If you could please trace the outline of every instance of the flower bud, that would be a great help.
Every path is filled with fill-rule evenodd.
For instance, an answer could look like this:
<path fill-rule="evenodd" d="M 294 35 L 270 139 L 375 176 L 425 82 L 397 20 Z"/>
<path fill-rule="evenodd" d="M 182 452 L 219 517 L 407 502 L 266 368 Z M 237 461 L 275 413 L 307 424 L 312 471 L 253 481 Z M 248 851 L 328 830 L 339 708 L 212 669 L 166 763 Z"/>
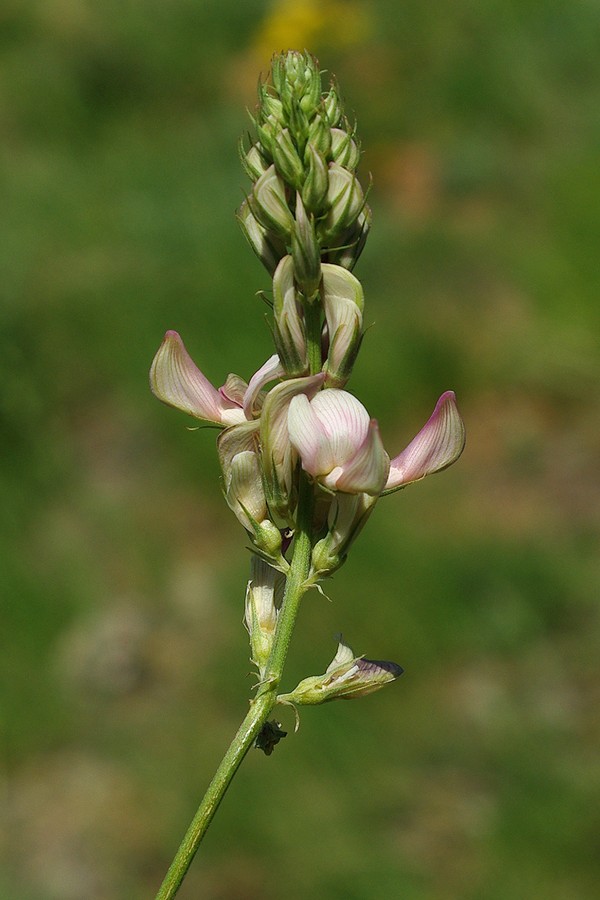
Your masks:
<path fill-rule="evenodd" d="M 323 99 L 324 109 L 326 115 L 330 126 L 333 128 L 338 126 L 342 117 L 342 105 L 336 86 L 332 84 L 330 89 Z"/>
<path fill-rule="evenodd" d="M 272 71 L 273 86 L 281 98 L 284 109 L 288 115 L 291 108 L 296 104 L 310 119 L 320 101 L 321 91 L 321 77 L 317 60 L 309 54 L 296 51 L 289 51 L 285 54 L 277 55 L 273 58 Z"/>
<path fill-rule="evenodd" d="M 271 115 L 256 123 L 256 130 L 262 152 L 267 158 L 272 159 L 273 142 L 276 134 L 280 127 L 280 125 L 275 117 Z"/>
<path fill-rule="evenodd" d="M 300 194 L 298 192 L 296 206 L 296 216 L 295 226 L 292 232 L 291 245 L 295 278 L 302 293 L 307 301 L 312 301 L 317 294 L 321 278 L 321 267 L 320 248 L 316 235 L 312 216 L 307 216 Z"/>
<path fill-rule="evenodd" d="M 371 209 L 366 203 L 358 217 L 349 230 L 340 235 L 337 247 L 329 249 L 328 255 L 331 262 L 339 265 L 349 270 L 353 269 L 361 254 L 367 239 L 371 224 Z"/>
<path fill-rule="evenodd" d="M 322 289 L 321 294 L 326 318 L 329 337 L 329 347 L 326 366 L 327 377 L 325 387 L 342 388 L 349 378 L 362 340 L 362 331 L 364 298 L 361 284 L 349 271 L 337 265 L 322 264 Z"/>
<path fill-rule="evenodd" d="M 330 130 L 331 140 L 331 156 L 334 162 L 353 172 L 356 168 L 360 160 L 360 152 L 358 146 L 347 131 L 338 128 L 334 128 Z"/>
<path fill-rule="evenodd" d="M 240 158 L 244 169 L 252 181 L 256 181 L 267 169 L 269 165 L 264 158 L 261 152 L 259 145 L 255 144 L 246 152 L 243 145 L 242 139 L 239 145 Z"/>
<path fill-rule="evenodd" d="M 251 530 L 253 522 L 260 522 L 267 518 L 267 506 L 262 484 L 258 451 L 258 420 L 225 429 L 219 436 L 217 443 L 217 450 L 223 474 L 225 496 L 228 504 L 240 522 L 247 530 Z"/>
<path fill-rule="evenodd" d="M 263 484 L 260 458 L 258 447 L 258 420 L 229 428 L 222 432 L 217 441 L 217 450 L 223 474 L 224 495 L 230 508 L 251 537 L 256 552 L 263 558 L 282 571 L 288 567 L 282 555 L 282 539 L 280 530 L 270 521 Z"/>
<path fill-rule="evenodd" d="M 315 705 L 337 699 L 351 699 L 365 696 L 381 688 L 386 684 L 395 680 L 402 674 L 403 669 L 395 663 L 388 661 L 371 660 L 355 656 L 350 647 L 344 643 L 340 637 L 337 653 L 326 671 L 324 675 L 305 678 L 291 693 L 278 696 L 278 700 L 300 705 Z"/>
<path fill-rule="evenodd" d="M 324 210 L 329 183 L 329 172 L 324 156 L 320 154 L 313 144 L 309 142 L 306 146 L 305 154 L 308 170 L 301 190 L 303 203 L 307 211 L 315 216 L 321 215 Z"/>
<path fill-rule="evenodd" d="M 327 198 L 329 205 L 329 209 L 325 217 L 319 224 L 319 234 L 323 243 L 338 242 L 339 236 L 349 229 L 356 221 L 364 206 L 364 199 L 361 187 L 356 177 L 350 172 L 336 163 L 331 163 L 329 167 L 329 182 Z"/>
<path fill-rule="evenodd" d="M 285 244 L 270 230 L 261 224 L 251 211 L 249 202 L 245 200 L 237 213 L 237 219 L 247 240 L 254 251 L 271 276 L 272 276 L 280 260 L 286 253 Z"/>
<path fill-rule="evenodd" d="M 273 160 L 277 170 L 287 184 L 298 191 L 303 183 L 305 174 L 303 164 L 295 147 L 288 129 L 284 129 L 277 132 L 272 143 L 272 152 Z"/>
<path fill-rule="evenodd" d="M 280 99 L 272 95 L 270 86 L 261 83 L 258 90 L 259 100 L 259 113 L 260 121 L 270 120 L 274 123 L 283 123 L 284 119 L 283 114 L 283 106 Z"/>
<path fill-rule="evenodd" d="M 306 373 L 308 362 L 305 332 L 301 306 L 294 281 L 294 262 L 291 256 L 287 255 L 280 262 L 273 277 L 274 319 L 274 337 L 277 350 L 287 376 L 298 376 Z"/>
<path fill-rule="evenodd" d="M 328 520 L 328 531 L 326 536 L 317 542 L 313 550 L 311 561 L 311 577 L 320 578 L 333 574 L 345 561 L 350 547 L 366 523 L 378 499 L 365 493 L 353 495 L 337 492 L 329 509 Z"/>
<path fill-rule="evenodd" d="M 317 150 L 323 157 L 328 158 L 331 152 L 332 140 L 331 130 L 326 116 L 318 114 L 311 123 L 308 132 L 308 140 Z"/>
<path fill-rule="evenodd" d="M 294 224 L 294 218 L 288 206 L 284 181 L 278 173 L 273 164 L 258 180 L 254 186 L 253 193 L 250 200 L 252 212 L 264 228 L 274 232 L 276 236 L 288 241 Z"/>
<path fill-rule="evenodd" d="M 253 556 L 251 562 L 251 571 L 245 598 L 245 623 L 250 639 L 252 662 L 257 666 L 261 679 L 264 675 L 266 666 L 271 651 L 274 638 L 278 612 L 282 601 L 285 581 L 283 575 L 265 561 Z"/>

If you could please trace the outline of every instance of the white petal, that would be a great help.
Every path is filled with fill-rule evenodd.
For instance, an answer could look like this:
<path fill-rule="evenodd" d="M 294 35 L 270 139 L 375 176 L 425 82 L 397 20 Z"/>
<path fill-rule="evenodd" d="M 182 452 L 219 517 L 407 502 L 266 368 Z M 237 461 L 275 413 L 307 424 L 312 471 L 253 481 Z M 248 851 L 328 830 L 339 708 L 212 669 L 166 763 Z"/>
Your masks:
<path fill-rule="evenodd" d="M 363 443 L 369 431 L 370 417 L 363 405 L 351 394 L 345 391 L 336 389 L 327 389 L 316 395 L 311 404 L 328 438 L 331 456 L 331 463 L 330 470 L 337 465 L 344 467 L 355 455 Z"/>
<path fill-rule="evenodd" d="M 392 491 L 443 469 L 455 462 L 462 452 L 465 442 L 465 427 L 457 408 L 454 392 L 448 391 L 441 395 L 429 420 L 405 449 L 391 461 L 389 476 L 385 486 L 385 491 Z"/>
<path fill-rule="evenodd" d="M 277 354 L 273 354 L 265 363 L 251 378 L 244 399 L 243 408 L 245 416 L 249 420 L 253 418 L 253 410 L 256 398 L 260 391 L 266 384 L 275 379 L 282 377 L 285 373 Z"/>
<path fill-rule="evenodd" d="M 315 476 L 327 474 L 334 464 L 332 459 L 327 432 L 323 427 L 319 418 L 306 395 L 302 394 L 295 397 L 291 400 L 288 412 L 288 428 L 289 438 L 293 446 L 300 456 L 304 470 Z"/>
<path fill-rule="evenodd" d="M 376 420 L 372 420 L 365 440 L 355 455 L 343 469 L 342 473 L 337 480 L 337 489 L 349 493 L 357 494 L 364 493 L 377 497 L 382 491 L 388 477 L 390 462 L 381 440 Z"/>

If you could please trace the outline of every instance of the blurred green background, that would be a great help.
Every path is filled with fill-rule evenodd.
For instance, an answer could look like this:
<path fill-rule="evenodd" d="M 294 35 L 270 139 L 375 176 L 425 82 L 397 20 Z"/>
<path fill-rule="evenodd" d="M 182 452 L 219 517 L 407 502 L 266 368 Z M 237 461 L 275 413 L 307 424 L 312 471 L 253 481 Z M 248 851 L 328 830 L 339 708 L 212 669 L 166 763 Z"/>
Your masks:
<path fill-rule="evenodd" d="M 0 307 L 3 461 L 0 479 L 4 755 L 0 897 L 12 900 L 131 900 L 152 897 L 214 769 L 246 709 L 252 682 L 242 612 L 248 558 L 243 532 L 221 499 L 212 431 L 188 432 L 189 420 L 152 399 L 146 372 L 165 329 L 176 328 L 207 375 L 218 385 L 231 370 L 247 378 L 272 351 L 257 290 L 270 287 L 233 218 L 247 185 L 236 155 L 259 75 L 275 50 L 308 47 L 337 78 L 364 145 L 363 178 L 373 175 L 374 230 L 356 271 L 365 286 L 369 332 L 351 385 L 380 424 L 392 456 L 418 431 L 443 389 L 454 388 L 469 432 L 466 452 L 454 469 L 382 501 L 347 564 L 327 586 L 332 602 L 310 593 L 300 618 L 284 685 L 325 670 L 340 630 L 358 653 L 400 661 L 407 671 L 400 681 L 367 700 L 304 711 L 299 734 L 288 736 L 272 757 L 249 753 L 179 896 L 209 900 L 534 900 L 592 900 L 600 883 L 599 636 L 599 465 L 600 8 L 595 1 L 379 0 L 367 3 L 326 0 L 120 0 L 5 0 L 0 15 L 3 194 Z"/>

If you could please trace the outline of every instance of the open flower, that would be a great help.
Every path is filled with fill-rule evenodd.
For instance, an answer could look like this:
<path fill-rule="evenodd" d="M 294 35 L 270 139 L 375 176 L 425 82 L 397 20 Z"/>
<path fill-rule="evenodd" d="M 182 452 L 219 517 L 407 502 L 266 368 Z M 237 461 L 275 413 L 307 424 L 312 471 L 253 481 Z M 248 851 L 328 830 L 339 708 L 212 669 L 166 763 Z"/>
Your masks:
<path fill-rule="evenodd" d="M 354 494 L 365 493 L 376 496 L 381 493 L 388 477 L 389 459 L 383 447 L 376 421 L 371 419 L 365 408 L 353 395 L 339 389 L 327 389 L 318 393 L 310 401 L 306 395 L 299 395 L 293 398 L 289 406 L 288 425 L 290 441 L 300 456 L 303 468 L 329 490 Z"/>
<path fill-rule="evenodd" d="M 391 461 L 383 448 L 376 421 L 370 418 L 365 408 L 354 396 L 343 390 L 326 389 L 311 399 L 303 395 L 292 398 L 288 414 L 288 426 L 290 441 L 301 457 L 303 468 L 327 489 L 353 494 L 365 493 L 374 496 L 394 491 L 428 475 L 446 468 L 458 459 L 465 444 L 465 429 L 452 391 L 445 392 L 439 399 L 429 420 L 409 445 Z"/>
<path fill-rule="evenodd" d="M 260 404 L 260 392 L 263 386 L 273 379 L 281 377 L 284 373 L 277 355 L 273 355 L 255 374 L 247 385 L 239 376 L 229 375 L 224 385 L 218 389 L 213 386 L 193 362 L 179 334 L 174 331 L 167 331 L 153 361 L 150 372 L 150 386 L 153 393 L 163 402 L 196 418 L 224 426 L 234 425 L 255 418 Z"/>

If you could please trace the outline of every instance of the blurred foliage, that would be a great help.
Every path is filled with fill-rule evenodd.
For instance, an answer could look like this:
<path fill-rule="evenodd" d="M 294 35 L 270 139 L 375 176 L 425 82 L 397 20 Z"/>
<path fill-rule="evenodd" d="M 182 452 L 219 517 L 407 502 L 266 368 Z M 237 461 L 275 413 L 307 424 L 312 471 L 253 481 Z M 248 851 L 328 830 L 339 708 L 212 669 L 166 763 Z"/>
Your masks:
<path fill-rule="evenodd" d="M 398 452 L 420 427 L 442 390 L 455 388 L 469 432 L 467 450 L 456 468 L 381 503 L 346 567 L 327 586 L 331 604 L 315 592 L 306 598 L 289 664 L 287 687 L 330 662 L 340 628 L 357 652 L 401 661 L 407 672 L 398 684 L 363 702 L 309 710 L 271 758 L 249 754 L 181 891 L 182 898 L 368 900 L 591 899 L 597 892 L 600 782 L 598 701 L 599 577 L 598 281 L 600 90 L 600 16 L 596 2 L 356 0 L 316 2 L 106 0 L 8 0 L 0 13 L 2 160 L 5 184 L 0 246 L 1 408 L 5 455 L 0 477 L 5 760 L 4 857 L 0 895 L 14 900 L 129 900 L 151 896 L 244 709 L 251 683 L 241 611 L 247 564 L 243 535 L 219 496 L 213 431 L 186 432 L 186 421 L 151 398 L 145 375 L 165 328 L 179 329 L 202 369 L 219 384 L 231 369 L 247 377 L 270 354 L 270 338 L 256 290 L 269 288 L 232 215 L 247 187 L 235 153 L 259 76 L 276 50 L 307 46 L 337 78 L 360 123 L 365 175 L 373 175 L 374 229 L 359 267 L 371 323 L 352 387 L 379 420 L 390 451 Z"/>

